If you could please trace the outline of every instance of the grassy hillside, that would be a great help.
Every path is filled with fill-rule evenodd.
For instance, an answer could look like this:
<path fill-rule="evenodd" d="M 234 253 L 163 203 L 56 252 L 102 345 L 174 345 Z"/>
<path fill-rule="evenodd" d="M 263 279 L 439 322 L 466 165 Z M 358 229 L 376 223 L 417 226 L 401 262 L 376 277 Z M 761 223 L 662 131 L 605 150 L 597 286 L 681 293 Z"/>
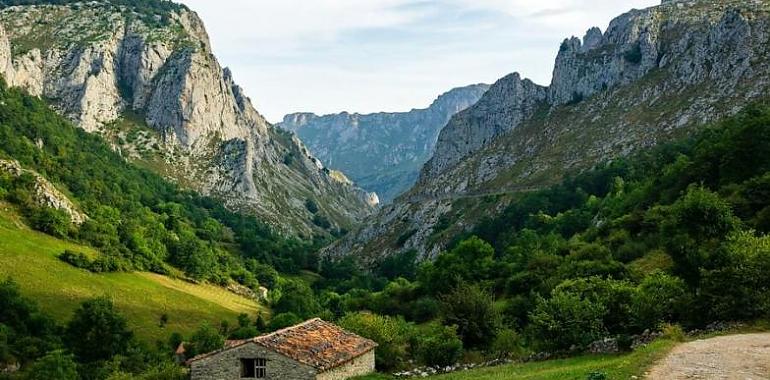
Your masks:
<path fill-rule="evenodd" d="M 9 205 L 0 202 L 0 278 L 12 277 L 20 286 L 24 295 L 37 301 L 44 312 L 51 315 L 61 322 L 67 321 L 80 303 L 87 299 L 104 295 L 111 297 L 120 311 L 128 318 L 131 327 L 142 340 L 149 341 L 164 339 L 172 332 L 178 331 L 187 335 L 206 321 L 216 324 L 226 319 L 232 324 L 240 313 L 255 314 L 262 308 L 255 302 L 210 285 L 198 285 L 151 273 L 120 273 L 96 274 L 70 266 L 55 257 L 66 249 L 97 255 L 92 249 L 54 238 L 27 228 Z M 162 329 L 159 325 L 160 316 L 165 313 L 169 316 L 168 325 Z"/>

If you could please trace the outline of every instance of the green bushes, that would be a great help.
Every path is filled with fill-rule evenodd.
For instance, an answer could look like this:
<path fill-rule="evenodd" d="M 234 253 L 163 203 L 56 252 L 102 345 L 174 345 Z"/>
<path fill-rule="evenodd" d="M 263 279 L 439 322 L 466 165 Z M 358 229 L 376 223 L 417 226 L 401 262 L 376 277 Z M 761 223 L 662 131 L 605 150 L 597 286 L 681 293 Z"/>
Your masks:
<path fill-rule="evenodd" d="M 490 353 L 496 358 L 506 358 L 517 359 L 521 357 L 525 352 L 523 339 L 521 337 L 514 329 L 506 328 L 498 331 L 496 336 L 490 348 Z"/>
<path fill-rule="evenodd" d="M 29 218 L 31 222 L 31 227 L 56 237 L 67 237 L 71 226 L 70 216 L 65 211 L 47 207 L 32 209 Z"/>
<path fill-rule="evenodd" d="M 583 298 L 578 294 L 564 290 L 558 289 L 552 293 L 550 298 L 540 300 L 530 316 L 532 334 L 537 337 L 538 346 L 546 350 L 566 350 L 574 347 L 584 347 L 605 335 L 607 331 L 604 326 L 602 320 L 607 311 L 606 307 L 599 303 Z"/>
<path fill-rule="evenodd" d="M 274 316 L 270 319 L 268 327 L 269 331 L 274 331 L 295 325 L 303 321 L 303 319 L 291 312 L 281 313 Z"/>
<path fill-rule="evenodd" d="M 457 334 L 455 326 L 446 326 L 434 322 L 422 328 L 420 332 L 416 337 L 413 344 L 416 357 L 424 364 L 430 366 L 448 366 L 456 363 L 461 356 L 463 351 L 463 344 Z"/>
<path fill-rule="evenodd" d="M 182 380 L 187 378 L 187 373 L 183 368 L 171 362 L 171 355 L 184 338 L 178 334 L 172 334 L 166 345 L 159 339 L 157 347 L 149 348 L 133 339 L 133 332 L 126 327 L 125 318 L 106 298 L 89 299 L 83 302 L 66 326 L 59 326 L 49 317 L 39 312 L 36 304 L 21 296 L 14 282 L 7 280 L 0 284 L 0 364 L 20 363 L 21 371 L 8 375 L 0 375 L 1 378 L 41 380 L 46 379 L 78 380 L 82 379 L 139 380 Z M 204 325 L 188 341 L 188 355 L 221 347 L 223 339 L 216 330 Z"/>
<path fill-rule="evenodd" d="M 313 292 L 305 282 L 298 280 L 284 279 L 281 284 L 281 295 L 279 299 L 273 303 L 273 310 L 277 313 L 294 313 L 301 318 L 309 318 L 316 315 L 321 311 L 320 305 Z"/>
<path fill-rule="evenodd" d="M 686 286 L 683 280 L 658 271 L 646 277 L 640 284 L 632 302 L 632 315 L 637 326 L 641 329 L 656 329 L 660 323 L 682 320 L 690 304 Z"/>
<path fill-rule="evenodd" d="M 379 370 L 391 370 L 403 367 L 407 359 L 407 351 L 409 344 L 409 339 L 415 329 L 402 318 L 390 317 L 367 313 L 354 313 L 347 315 L 339 321 L 340 326 L 352 332 L 375 341 L 379 345 L 376 349 L 376 365 Z"/>
<path fill-rule="evenodd" d="M 128 330 L 125 318 L 115 310 L 112 301 L 106 298 L 97 298 L 83 303 L 80 308 L 76 310 L 72 320 L 68 324 L 66 330 L 67 341 L 68 345 L 79 361 L 85 363 L 108 359 L 116 355 L 126 353 L 132 338 L 132 332 Z"/>
<path fill-rule="evenodd" d="M 60 350 L 56 350 L 47 354 L 35 362 L 28 370 L 27 380 L 48 380 L 52 379 L 63 380 L 78 380 L 79 378 L 77 370 L 77 366 L 72 355 L 66 353 Z"/>
<path fill-rule="evenodd" d="M 441 297 L 442 309 L 441 315 L 443 323 L 448 326 L 457 326 L 457 332 L 467 347 L 478 348 L 487 347 L 494 339 L 501 324 L 501 317 L 495 308 L 493 296 L 479 287 L 472 285 L 460 285 L 453 291 Z"/>

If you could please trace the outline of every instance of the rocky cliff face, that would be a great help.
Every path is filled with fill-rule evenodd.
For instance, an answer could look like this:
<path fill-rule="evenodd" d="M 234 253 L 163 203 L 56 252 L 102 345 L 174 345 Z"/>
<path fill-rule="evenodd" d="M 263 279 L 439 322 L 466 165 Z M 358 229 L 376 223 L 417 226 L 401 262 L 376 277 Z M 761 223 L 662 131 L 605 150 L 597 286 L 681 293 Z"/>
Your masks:
<path fill-rule="evenodd" d="M 389 202 L 413 185 L 422 166 L 432 155 L 439 133 L 453 115 L 476 103 L 490 86 L 479 84 L 455 89 L 441 95 L 427 108 L 398 113 L 379 113 L 366 115 L 345 113 L 322 116 L 306 113 L 288 114 L 278 126 L 296 133 L 308 146 L 312 152 L 330 167 L 341 170 L 360 186 L 370 191 L 376 192 L 384 202 Z"/>
<path fill-rule="evenodd" d="M 213 54 L 203 24 L 196 14 L 182 6 L 165 17 L 148 17 L 133 10 L 106 2 L 85 2 L 60 5 L 15 6 L 0 10 L 0 72 L 9 84 L 24 88 L 32 94 L 50 99 L 56 109 L 86 130 L 103 134 L 125 155 L 205 194 L 222 198 L 233 208 L 252 210 L 273 224 L 289 232 L 312 233 L 319 230 L 311 221 L 313 217 L 304 206 L 308 198 L 318 204 L 321 211 L 336 227 L 348 227 L 372 211 L 368 194 L 331 176 L 299 141 L 268 124 L 234 82 L 229 71 L 221 68 Z"/>
<path fill-rule="evenodd" d="M 487 93 L 476 105 L 452 118 L 449 123 L 441 132 L 436 148 L 436 152 L 423 169 L 422 182 L 430 181 L 432 177 L 457 163 L 463 158 L 483 147 L 499 136 L 517 127 L 522 121 L 533 113 L 537 105 L 546 98 L 546 89 L 526 79 L 522 80 L 519 74 L 515 73 L 501 79 L 491 87 Z"/>
<path fill-rule="evenodd" d="M 516 76 L 503 79 L 513 91 L 497 91 L 493 88 L 473 107 L 453 118 L 442 132 L 435 156 L 423 169 L 418 185 L 390 206 L 386 207 L 355 233 L 327 250 L 329 255 L 360 254 L 368 260 L 406 249 L 416 249 L 425 258 L 435 257 L 451 237 L 470 228 L 482 218 L 501 209 L 519 193 L 550 185 L 566 175 L 678 136 L 683 136 L 715 120 L 734 113 L 753 100 L 765 98 L 770 87 L 770 0 L 670 1 L 656 7 L 632 11 L 615 19 L 604 33 L 595 28 L 589 30 L 584 39 L 571 38 L 561 43 L 552 82 L 547 89 L 524 83 Z"/>

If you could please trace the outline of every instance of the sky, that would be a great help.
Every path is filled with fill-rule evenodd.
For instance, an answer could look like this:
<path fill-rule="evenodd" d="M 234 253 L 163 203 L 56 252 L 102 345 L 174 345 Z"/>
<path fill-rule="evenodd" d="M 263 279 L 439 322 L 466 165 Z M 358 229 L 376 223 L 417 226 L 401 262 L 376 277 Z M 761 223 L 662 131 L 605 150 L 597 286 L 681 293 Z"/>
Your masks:
<path fill-rule="evenodd" d="M 605 30 L 612 18 L 633 8 L 643 8 L 659 4 L 661 0 L 219 0 L 181 0 L 203 18 L 212 42 L 214 51 L 222 65 L 232 69 L 235 81 L 245 89 L 258 111 L 275 123 L 292 112 L 336 113 L 344 111 L 362 113 L 403 111 L 426 107 L 440 94 L 452 88 L 478 83 L 492 83 L 507 74 L 517 72 L 543 86 L 550 83 L 554 59 L 562 40 L 573 35 L 581 37 L 593 25 Z"/>

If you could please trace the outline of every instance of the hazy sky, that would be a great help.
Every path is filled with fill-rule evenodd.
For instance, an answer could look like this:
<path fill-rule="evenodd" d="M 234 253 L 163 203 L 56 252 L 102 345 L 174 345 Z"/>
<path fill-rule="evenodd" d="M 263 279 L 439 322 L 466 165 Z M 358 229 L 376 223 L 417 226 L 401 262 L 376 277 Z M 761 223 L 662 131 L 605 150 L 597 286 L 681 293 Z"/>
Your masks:
<path fill-rule="evenodd" d="M 425 107 L 439 94 L 454 87 L 480 82 L 491 83 L 506 74 L 516 71 L 540 84 L 549 84 L 554 60 L 561 40 L 572 35 L 582 36 L 589 27 L 598 26 L 604 30 L 613 17 L 631 9 L 659 4 L 661 0 L 219 0 L 181 0 L 202 16 L 212 39 L 214 50 L 223 66 L 231 67 L 235 79 L 245 90 L 259 111 L 271 121 L 279 121 L 286 113 L 304 111 L 317 113 L 399 111 Z"/>

